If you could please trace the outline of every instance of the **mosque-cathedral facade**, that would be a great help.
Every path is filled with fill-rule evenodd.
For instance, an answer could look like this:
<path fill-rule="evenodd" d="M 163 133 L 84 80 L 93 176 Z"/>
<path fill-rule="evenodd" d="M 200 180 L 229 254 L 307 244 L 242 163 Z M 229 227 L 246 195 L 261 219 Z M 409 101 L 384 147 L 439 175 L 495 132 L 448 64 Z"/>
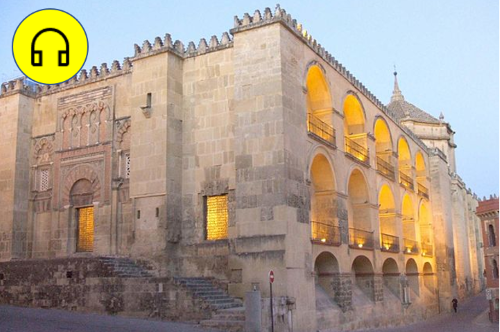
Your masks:
<path fill-rule="evenodd" d="M 0 99 L 0 216 L 0 303 L 107 311 L 109 306 L 118 313 L 133 312 L 127 299 L 120 306 L 88 297 L 85 303 L 72 298 L 71 284 L 86 283 L 77 278 L 79 264 L 126 259 L 149 266 L 145 275 L 134 275 L 135 280 L 160 280 L 198 304 L 205 299 L 189 293 L 188 280 L 206 280 L 224 290 L 227 296 L 244 301 L 247 292 L 258 288 L 263 299 L 269 298 L 268 271 L 274 270 L 276 331 L 287 331 L 291 319 L 295 331 L 313 331 L 331 328 L 350 329 L 412 322 L 451 309 L 451 299 L 472 296 L 484 288 L 481 226 L 476 214 L 477 198 L 456 173 L 454 131 L 441 115 L 438 119 L 406 101 L 399 87 L 396 73 L 391 103 L 384 105 L 280 7 L 237 18 L 230 33 L 186 45 L 167 36 L 135 46 L 135 56 L 86 71 L 64 83 L 51 86 L 34 85 L 23 78 L 2 84 Z M 44 283 L 35 277 L 26 279 L 26 266 L 40 266 L 55 281 L 51 286 L 64 285 L 67 296 L 61 303 L 62 292 L 42 298 L 21 288 Z M 263 301 L 262 326 L 269 326 L 267 301 Z M 107 270 L 114 283 L 123 283 L 111 270 Z M 115 289 L 111 296 L 120 300 L 121 293 Z M 201 310 L 199 305 L 184 312 Z"/>

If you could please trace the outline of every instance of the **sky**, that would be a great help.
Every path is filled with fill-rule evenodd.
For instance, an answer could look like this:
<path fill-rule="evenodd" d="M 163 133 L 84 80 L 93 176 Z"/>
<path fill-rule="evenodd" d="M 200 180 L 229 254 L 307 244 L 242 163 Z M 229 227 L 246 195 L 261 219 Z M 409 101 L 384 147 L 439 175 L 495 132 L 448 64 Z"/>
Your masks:
<path fill-rule="evenodd" d="M 280 6 L 301 23 L 308 32 L 384 103 L 388 103 L 392 94 L 394 65 L 397 66 L 399 86 L 406 100 L 436 117 L 442 112 L 455 132 L 457 167 L 458 173 L 470 188 L 481 197 L 499 193 L 499 2 L 495 0 L 411 0 L 293 1 L 280 1 Z M 134 56 L 133 43 L 141 44 L 146 39 L 153 43 L 155 36 L 163 37 L 167 32 L 187 45 L 189 41 L 199 42 L 200 37 L 208 39 L 213 35 L 219 36 L 233 27 L 234 15 L 242 17 L 245 12 L 252 14 L 257 8 L 263 13 L 265 6 L 274 9 L 276 3 L 268 1 L 157 1 L 150 0 L 130 1 L 94 1 L 8 1 L 3 1 L 0 17 L 0 81 L 4 82 L 21 75 L 12 57 L 12 37 L 19 23 L 32 12 L 45 8 L 56 8 L 66 11 L 76 17 L 86 30 L 89 42 L 89 53 L 84 68 L 89 69 L 104 62 L 121 61 L 127 56 Z"/>

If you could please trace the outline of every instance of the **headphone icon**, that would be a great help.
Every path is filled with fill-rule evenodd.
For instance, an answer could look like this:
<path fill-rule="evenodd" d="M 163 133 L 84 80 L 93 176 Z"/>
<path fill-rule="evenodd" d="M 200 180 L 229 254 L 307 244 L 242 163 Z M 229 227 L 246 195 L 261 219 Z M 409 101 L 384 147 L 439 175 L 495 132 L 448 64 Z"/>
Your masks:
<path fill-rule="evenodd" d="M 42 50 L 35 50 L 35 43 L 38 37 L 45 32 L 49 32 L 50 31 L 55 32 L 62 36 L 64 40 L 66 45 L 66 49 L 58 51 L 58 66 L 69 66 L 69 43 L 67 38 L 64 33 L 57 29 L 53 28 L 47 28 L 38 32 L 35 36 L 32 41 L 31 48 L 31 62 L 32 66 L 42 66 Z M 66 55 L 65 61 L 62 61 L 62 55 Z M 38 60 L 37 62 L 34 55 L 38 54 Z"/>

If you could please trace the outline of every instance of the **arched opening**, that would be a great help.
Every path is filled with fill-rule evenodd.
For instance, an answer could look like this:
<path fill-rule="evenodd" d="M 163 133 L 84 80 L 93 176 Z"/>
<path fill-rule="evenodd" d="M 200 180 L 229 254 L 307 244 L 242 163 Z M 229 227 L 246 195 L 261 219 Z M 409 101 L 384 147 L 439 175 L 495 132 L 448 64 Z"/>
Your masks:
<path fill-rule="evenodd" d="M 417 177 L 417 189 L 418 195 L 427 198 L 425 199 L 429 199 L 428 183 L 427 172 L 424 158 L 421 152 L 419 150 L 416 155 L 415 161 L 415 165 Z"/>
<path fill-rule="evenodd" d="M 492 247 L 496 246 L 496 236 L 494 228 L 494 226 L 490 224 L 488 227 L 488 232 L 489 246 Z"/>
<path fill-rule="evenodd" d="M 401 137 L 398 142 L 398 154 L 399 176 L 399 183 L 404 187 L 408 189 L 413 191 L 414 189 L 413 179 L 411 170 L 412 166 L 411 156 L 408 143 L 405 138 Z"/>
<path fill-rule="evenodd" d="M 395 178 L 395 170 L 393 165 L 392 148 L 392 140 L 390 132 L 386 122 L 382 118 L 378 118 L 375 123 L 374 132 L 376 147 L 377 169 L 381 174 L 387 177 L 392 180 L 396 179 Z"/>
<path fill-rule="evenodd" d="M 323 154 L 319 154 L 314 157 L 311 167 L 311 219 L 312 237 L 313 241 L 318 241 L 322 243 L 334 245 L 340 245 L 340 234 L 338 226 L 337 211 L 337 206 L 334 177 L 330 163 Z"/>
<path fill-rule="evenodd" d="M 369 299 L 373 301 L 375 300 L 374 277 L 374 272 L 373 267 L 370 261 L 367 257 L 363 256 L 359 256 L 353 261 L 352 268 L 352 274 L 354 278 L 353 284 L 355 284 Z"/>
<path fill-rule="evenodd" d="M 419 295 L 419 277 L 418 268 L 416 263 L 414 259 L 411 258 L 407 261 L 406 266 L 406 274 L 409 288 L 416 294 Z"/>
<path fill-rule="evenodd" d="M 431 264 L 429 262 L 425 262 L 423 267 L 424 281 L 424 286 L 432 293 L 434 293 L 434 275 Z"/>
<path fill-rule="evenodd" d="M 86 179 L 80 179 L 74 183 L 70 191 L 70 202 L 75 208 L 75 218 L 77 222 L 76 233 L 77 241 L 76 246 L 76 250 L 80 252 L 89 252 L 93 251 L 94 239 L 94 217 L 93 192 L 92 183 Z"/>
<path fill-rule="evenodd" d="M 497 260 L 493 259 L 492 264 L 492 269 L 493 279 L 498 279 L 499 277 L 499 270 Z"/>
<path fill-rule="evenodd" d="M 307 98 L 308 131 L 320 138 L 330 143 L 335 145 L 335 132 L 333 128 L 333 112 L 331 96 L 327 82 L 320 67 L 316 65 L 312 65 L 309 70 L 306 78 Z"/>
<path fill-rule="evenodd" d="M 397 235 L 397 226 L 395 208 L 394 198 L 391 190 L 388 185 L 382 185 L 379 195 L 379 215 L 381 243 L 381 250 L 384 251 L 399 253 L 400 251 L 399 238 Z"/>
<path fill-rule="evenodd" d="M 404 254 L 418 254 L 419 250 L 418 247 L 418 243 L 416 239 L 416 230 L 414 214 L 413 203 L 411 199 L 408 194 L 405 194 L 403 198 L 402 207 L 403 238 L 404 240 Z"/>
<path fill-rule="evenodd" d="M 382 268 L 384 285 L 386 287 L 394 294 L 400 299 L 400 275 L 398 267 L 396 262 L 393 258 L 389 258 L 385 260 Z"/>
<path fill-rule="evenodd" d="M 339 272 L 339 267 L 338 262 L 334 255 L 328 252 L 323 252 L 316 258 L 315 265 L 316 285 L 320 287 L 330 298 L 335 299 L 336 292 L 335 287 L 334 280 L 337 276 Z"/>
<path fill-rule="evenodd" d="M 426 201 L 422 200 L 420 204 L 418 216 L 418 223 L 420 228 L 421 246 L 421 250 L 422 256 L 433 257 L 433 241 L 432 222 L 432 218 Z"/>
<path fill-rule="evenodd" d="M 365 130 L 365 118 L 363 109 L 358 99 L 350 93 L 346 98 L 343 105 L 344 117 L 345 148 L 345 152 L 349 154 L 356 159 L 369 164 L 369 157 L 367 143 L 367 134 Z"/>
<path fill-rule="evenodd" d="M 354 248 L 373 249 L 374 245 L 373 240 L 373 235 L 371 223 L 370 207 L 368 191 L 366 181 L 362 173 L 356 168 L 351 174 L 348 185 L 348 221 L 350 226 L 349 233 L 349 245 Z"/>

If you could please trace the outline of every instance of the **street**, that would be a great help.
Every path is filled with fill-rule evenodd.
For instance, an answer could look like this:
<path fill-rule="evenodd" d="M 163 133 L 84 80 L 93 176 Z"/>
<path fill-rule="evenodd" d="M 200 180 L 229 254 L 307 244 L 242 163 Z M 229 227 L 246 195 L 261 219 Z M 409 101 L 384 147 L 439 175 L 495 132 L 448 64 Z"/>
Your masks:
<path fill-rule="evenodd" d="M 59 331 L 78 332 L 110 332 L 114 331 L 127 332 L 198 332 L 208 331 L 195 325 L 169 322 L 164 322 L 103 315 L 76 313 L 67 311 L 0 306 L 0 332 L 55 332 Z M 403 327 L 371 330 L 373 332 L 445 332 L 449 331 L 458 332 L 483 332 L 498 331 L 498 324 L 489 323 L 487 311 L 487 302 L 483 292 L 465 302 L 459 304 L 458 314 L 448 313 L 437 316 L 429 320 L 412 325 Z"/>
<path fill-rule="evenodd" d="M 459 303 L 457 313 L 446 313 L 432 318 L 428 320 L 411 325 L 402 327 L 370 330 L 372 332 L 445 332 L 451 331 L 456 332 L 488 332 L 493 331 L 497 332 L 500 325 L 489 322 L 487 309 L 488 305 L 484 292 L 467 300 L 463 303 Z"/>

